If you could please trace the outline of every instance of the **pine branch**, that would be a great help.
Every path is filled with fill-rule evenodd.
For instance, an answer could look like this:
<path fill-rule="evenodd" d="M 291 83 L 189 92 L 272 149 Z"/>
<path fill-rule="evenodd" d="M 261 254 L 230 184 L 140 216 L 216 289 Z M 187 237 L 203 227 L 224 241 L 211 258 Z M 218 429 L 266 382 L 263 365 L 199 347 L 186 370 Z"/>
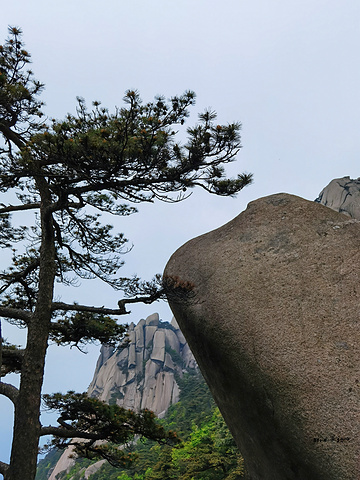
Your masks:
<path fill-rule="evenodd" d="M 19 391 L 17 388 L 10 384 L 0 382 L 0 395 L 2 395 L 6 397 L 10 400 L 11 400 L 14 405 L 16 404 L 17 396 L 18 398 Z"/>
<path fill-rule="evenodd" d="M 22 211 L 27 210 L 36 209 L 40 208 L 40 203 L 28 203 L 30 204 L 16 205 L 8 205 L 10 206 L 0 208 L 0 214 L 2 214 L 17 211 Z"/>
<path fill-rule="evenodd" d="M 52 311 L 69 311 L 84 312 L 97 313 L 105 315 L 121 315 L 129 313 L 124 308 L 119 305 L 119 309 L 111 309 L 103 307 L 99 307 L 83 305 L 75 304 L 68 304 L 60 302 L 54 302 L 52 305 Z"/>
<path fill-rule="evenodd" d="M 9 346 L 5 344 L 2 349 L 2 363 L 0 373 L 0 377 L 5 376 L 10 373 L 20 373 L 24 355 L 24 349 L 18 349 L 13 346 Z"/>
<path fill-rule="evenodd" d="M 0 474 L 2 474 L 6 479 L 6 474 L 9 468 L 9 465 L 7 463 L 0 461 Z"/>
<path fill-rule="evenodd" d="M 52 435 L 56 437 L 63 438 L 78 438 L 90 440 L 100 440 L 104 437 L 97 433 L 86 432 L 75 429 L 70 426 L 66 427 L 45 426 L 41 428 L 40 432 L 40 436 Z"/>
<path fill-rule="evenodd" d="M 4 285 L 0 288 L 0 293 L 2 293 L 14 283 L 17 282 L 21 282 L 27 275 L 33 271 L 38 267 L 39 267 L 40 261 L 40 260 L 41 259 L 37 258 L 27 266 L 24 270 L 17 272 L 11 273 L 13 274 L 8 275 L 9 279 L 9 281 Z"/>
<path fill-rule="evenodd" d="M 0 306 L 0 316 L 5 318 L 9 318 L 21 320 L 28 322 L 31 320 L 32 314 L 29 312 L 25 310 L 15 308 L 7 307 Z"/>
<path fill-rule="evenodd" d="M 68 304 L 60 302 L 54 302 L 52 305 L 52 311 L 69 311 L 84 312 L 97 313 L 105 315 L 122 315 L 132 313 L 127 311 L 125 307 L 126 304 L 139 303 L 150 304 L 154 302 L 163 297 L 164 293 L 164 289 L 159 289 L 156 293 L 132 298 L 127 298 L 119 300 L 118 303 L 119 309 L 111 309 L 103 307 L 97 307 L 84 305 L 74 304 Z"/>
<path fill-rule="evenodd" d="M 130 298 L 126 299 L 122 299 L 118 301 L 118 305 L 120 309 L 125 307 L 126 303 L 127 304 L 139 303 L 150 304 L 162 298 L 163 298 L 164 294 L 165 293 L 163 289 L 159 289 L 156 293 L 148 295 Z M 127 312 L 125 313 L 129 313 L 131 312 Z"/>
<path fill-rule="evenodd" d="M 79 456 L 90 458 L 103 458 L 109 461 L 113 466 L 120 466 L 124 461 L 128 462 L 132 459 L 118 447 L 133 440 L 137 435 L 163 443 L 176 444 L 179 440 L 174 432 L 166 430 L 156 422 L 156 417 L 154 413 L 145 409 L 138 413 L 116 405 L 109 405 L 92 397 L 88 397 L 86 393 L 78 394 L 74 392 L 69 392 L 64 395 L 59 393 L 51 395 L 43 395 L 43 401 L 49 410 L 56 410 L 60 412 L 58 420 L 60 427 L 42 427 L 40 435 L 54 435 L 50 445 L 63 449 L 73 444 L 75 451 Z M 98 440 L 103 440 L 102 444 L 94 443 Z"/>
<path fill-rule="evenodd" d="M 24 142 L 19 135 L 9 128 L 6 124 L 4 119 L 0 119 L 0 131 L 7 140 L 13 142 L 18 148 L 22 148 L 24 146 Z"/>

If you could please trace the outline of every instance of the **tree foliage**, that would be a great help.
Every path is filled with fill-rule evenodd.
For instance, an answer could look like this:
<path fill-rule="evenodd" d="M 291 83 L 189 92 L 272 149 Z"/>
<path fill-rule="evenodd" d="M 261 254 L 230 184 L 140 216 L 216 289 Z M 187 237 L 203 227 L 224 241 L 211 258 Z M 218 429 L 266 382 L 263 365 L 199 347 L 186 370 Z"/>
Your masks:
<path fill-rule="evenodd" d="M 78 98 L 76 113 L 59 120 L 44 118 L 40 96 L 43 86 L 29 69 L 30 54 L 25 50 L 20 29 L 11 26 L 8 38 L 0 48 L 0 133 L 3 141 L 0 147 L 0 192 L 3 198 L 0 208 L 0 246 L 10 252 L 10 265 L 0 272 L 0 317 L 27 330 L 27 343 L 23 350 L 0 344 L 0 375 L 21 370 L 20 389 L 0 382 L 0 393 L 12 401 L 15 409 L 14 432 L 10 465 L 0 462 L 0 472 L 9 480 L 34 478 L 39 437 L 46 431 L 40 424 L 39 413 L 45 358 L 49 341 L 80 346 L 89 341 L 118 342 L 125 330 L 117 325 L 117 316 L 127 313 L 126 305 L 136 302 L 150 303 L 164 296 L 165 287 L 158 276 L 147 283 L 135 278 L 124 278 L 118 273 L 128 249 L 125 236 L 103 221 L 103 211 L 119 217 L 136 213 L 136 203 L 151 202 L 157 199 L 173 202 L 185 199 L 190 188 L 199 187 L 215 195 L 233 196 L 251 181 L 251 175 L 241 174 L 232 180 L 226 177 L 223 165 L 234 160 L 240 148 L 240 123 L 218 125 L 215 112 L 207 111 L 200 115 L 198 124 L 187 129 L 187 140 L 181 144 L 177 135 L 195 102 L 195 95 L 192 91 L 166 100 L 160 96 L 145 104 L 135 90 L 127 91 L 124 98 L 124 106 L 111 112 L 96 101 L 89 110 L 84 99 Z M 78 284 L 83 279 L 100 279 L 122 293 L 116 307 L 70 304 L 55 301 L 57 283 L 68 285 Z M 64 429 L 60 427 L 52 432 L 64 439 Z M 84 432 L 79 431 L 79 437 L 87 438 Z"/>
<path fill-rule="evenodd" d="M 244 471 L 243 464 L 243 460 L 230 433 L 225 424 L 218 409 L 216 409 L 210 421 L 200 427 L 194 427 L 189 440 L 179 447 L 172 450 L 171 461 L 171 469 L 175 471 L 178 479 L 186 480 L 237 480 L 243 477 Z M 145 480 L 155 480 L 159 477 L 151 475 L 150 471 Z"/>
<path fill-rule="evenodd" d="M 61 429 L 48 427 L 47 433 L 55 434 L 50 446 L 62 449 L 70 445 L 74 446 L 74 451 L 78 456 L 95 459 L 103 458 L 109 461 L 112 466 L 123 467 L 131 463 L 133 455 L 123 448 L 119 450 L 119 445 L 126 445 L 138 438 L 146 437 L 160 443 L 175 444 L 179 441 L 176 433 L 170 430 L 165 430 L 160 424 L 155 422 L 155 414 L 146 408 L 139 413 L 120 407 L 116 404 L 110 405 L 95 398 L 89 398 L 85 393 L 79 394 L 69 391 L 66 395 L 60 394 L 44 395 L 44 401 L 47 408 L 51 410 L 60 411 L 58 421 Z M 85 444 L 81 439 L 74 437 L 79 436 L 88 440 Z"/>
<path fill-rule="evenodd" d="M 187 374 L 181 380 L 180 401 L 172 405 L 161 422 L 164 428 L 174 428 L 177 432 L 181 432 L 181 441 L 173 445 L 157 444 L 149 440 L 137 443 L 129 447 L 128 452 L 135 459 L 131 464 L 114 468 L 106 464 L 89 476 L 89 480 L 241 480 L 244 476 L 244 470 L 243 459 L 221 415 L 212 398 L 208 388 L 200 374 Z M 68 478 L 85 479 L 85 468 L 90 465 L 78 460 L 70 472 Z M 42 477 L 40 468 L 37 480 L 46 477 L 46 471 Z M 65 480 L 65 472 L 58 477 Z M 46 464 L 48 460 L 44 459 L 42 463 Z M 187 412 L 186 416 L 181 413 Z"/>
<path fill-rule="evenodd" d="M 219 411 L 203 378 L 199 375 L 186 375 L 180 381 L 180 401 L 169 409 L 163 423 L 166 428 L 171 428 L 181 433 L 182 442 L 174 446 L 168 445 L 161 446 L 153 445 L 150 450 L 152 454 L 147 461 L 141 459 L 147 455 L 140 455 L 132 470 L 126 472 L 135 479 L 137 474 L 139 480 L 238 480 L 244 477 L 243 459 Z M 93 480 L 98 480 L 95 475 Z"/>

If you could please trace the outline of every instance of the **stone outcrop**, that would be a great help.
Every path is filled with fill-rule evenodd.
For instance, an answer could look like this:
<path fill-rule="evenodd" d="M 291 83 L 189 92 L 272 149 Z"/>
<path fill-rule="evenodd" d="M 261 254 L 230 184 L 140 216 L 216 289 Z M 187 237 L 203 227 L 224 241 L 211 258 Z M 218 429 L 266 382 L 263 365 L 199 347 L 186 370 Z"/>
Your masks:
<path fill-rule="evenodd" d="M 71 446 L 66 449 L 57 462 L 54 467 L 54 468 L 49 471 L 47 475 L 50 480 L 57 480 L 58 476 L 67 474 L 75 464 L 75 459 L 73 455 L 74 449 L 75 447 Z"/>
<path fill-rule="evenodd" d="M 56 480 L 65 478 L 75 464 L 76 460 L 76 456 L 73 456 L 73 447 L 68 447 L 58 461 L 53 469 L 49 472 L 48 476 L 49 480 Z M 79 471 L 77 478 L 87 479 L 93 474 L 100 469 L 102 465 L 107 461 L 105 460 L 100 460 L 90 465 L 90 466 Z M 69 480 L 74 480 L 73 478 Z"/>
<path fill-rule="evenodd" d="M 121 406 L 138 411 L 145 408 L 152 410 L 158 415 L 162 416 L 170 405 L 177 402 L 179 397 L 179 388 L 175 379 L 176 374 L 182 375 L 183 370 L 196 368 L 196 363 L 184 337 L 179 328 L 174 318 L 171 323 L 165 322 L 160 322 L 158 314 L 154 314 L 145 319 L 140 320 L 137 325 L 130 324 L 128 332 L 128 343 L 126 347 L 118 350 L 103 346 L 93 379 L 87 393 L 109 403 L 115 402 Z"/>
<path fill-rule="evenodd" d="M 318 197 L 315 201 L 320 203 L 332 209 L 350 216 L 351 217 L 360 220 L 360 178 L 356 179 L 352 179 L 348 176 L 341 178 L 332 180 L 320 193 Z"/>
<path fill-rule="evenodd" d="M 360 478 L 360 286 L 359 280 L 360 250 L 360 222 L 316 203 L 286 194 L 276 194 L 250 203 L 245 211 L 223 227 L 188 242 L 170 258 L 164 274 L 178 287 L 169 292 L 170 305 L 218 405 L 244 457 L 251 480 L 354 480 Z"/>
<path fill-rule="evenodd" d="M 182 376 L 184 372 L 198 368 L 195 360 L 185 339 L 175 319 L 170 323 L 160 321 L 157 312 L 135 324 L 131 323 L 128 330 L 128 342 L 126 346 L 117 350 L 111 347 L 103 345 L 100 352 L 93 379 L 88 389 L 88 395 L 97 397 L 108 403 L 116 403 L 120 406 L 138 411 L 145 408 L 153 411 L 159 416 L 164 415 L 169 406 L 179 400 L 180 389 L 176 381 L 177 376 Z M 49 480 L 55 480 L 65 477 L 76 461 L 72 456 L 73 451 L 70 446 L 62 455 L 49 476 Z M 99 461 L 81 472 L 81 478 L 87 478 L 102 466 L 105 461 Z"/>

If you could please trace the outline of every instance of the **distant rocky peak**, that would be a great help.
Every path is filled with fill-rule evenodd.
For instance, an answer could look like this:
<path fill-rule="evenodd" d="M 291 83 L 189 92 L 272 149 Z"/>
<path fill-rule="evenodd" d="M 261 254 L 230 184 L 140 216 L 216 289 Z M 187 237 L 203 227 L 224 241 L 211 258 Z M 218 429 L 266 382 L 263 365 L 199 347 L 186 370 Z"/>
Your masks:
<path fill-rule="evenodd" d="M 184 373 L 197 370 L 197 365 L 188 345 L 174 317 L 170 323 L 161 321 L 158 314 L 154 313 L 145 319 L 141 319 L 137 324 L 131 323 L 127 331 L 128 339 L 122 348 L 116 349 L 103 344 L 93 378 L 87 393 L 111 404 L 116 403 L 120 406 L 138 411 L 145 408 L 154 411 L 159 417 L 163 416 L 171 404 L 176 403 L 179 399 L 180 390 L 177 381 Z M 65 476 L 75 463 L 72 447 L 66 449 L 49 475 L 49 480 L 56 480 Z M 98 470 L 105 461 L 101 460 L 87 468 L 82 478 L 87 478 Z"/>
<path fill-rule="evenodd" d="M 348 176 L 332 180 L 320 193 L 318 197 L 315 201 L 341 213 L 345 214 L 355 219 L 360 220 L 360 177 L 356 179 L 352 179 Z"/>
<path fill-rule="evenodd" d="M 198 368 L 196 362 L 184 337 L 175 319 L 170 322 L 160 321 L 159 316 L 156 312 L 145 319 L 141 319 L 137 324 L 131 323 L 128 330 L 128 340 L 125 347 L 117 349 L 105 346 L 102 347 L 94 376 L 87 393 L 109 403 L 116 403 L 121 406 L 139 411 L 144 408 L 150 409 L 160 416 L 164 414 L 170 405 L 177 402 L 179 398 L 179 388 L 176 379 L 182 376 L 184 372 Z"/>

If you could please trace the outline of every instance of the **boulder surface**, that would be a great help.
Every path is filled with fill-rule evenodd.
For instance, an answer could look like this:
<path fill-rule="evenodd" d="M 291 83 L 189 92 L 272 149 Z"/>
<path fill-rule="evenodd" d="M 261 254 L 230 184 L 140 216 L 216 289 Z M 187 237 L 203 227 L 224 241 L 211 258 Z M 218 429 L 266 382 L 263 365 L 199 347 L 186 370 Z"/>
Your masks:
<path fill-rule="evenodd" d="M 360 222 L 317 203 L 287 194 L 276 194 L 250 203 L 245 211 L 223 227 L 192 240 L 179 249 L 168 262 L 164 275 L 173 287 L 169 294 L 170 305 L 245 460 L 250 478 L 254 480 L 360 480 L 360 285 L 359 281 L 360 249 Z"/>

